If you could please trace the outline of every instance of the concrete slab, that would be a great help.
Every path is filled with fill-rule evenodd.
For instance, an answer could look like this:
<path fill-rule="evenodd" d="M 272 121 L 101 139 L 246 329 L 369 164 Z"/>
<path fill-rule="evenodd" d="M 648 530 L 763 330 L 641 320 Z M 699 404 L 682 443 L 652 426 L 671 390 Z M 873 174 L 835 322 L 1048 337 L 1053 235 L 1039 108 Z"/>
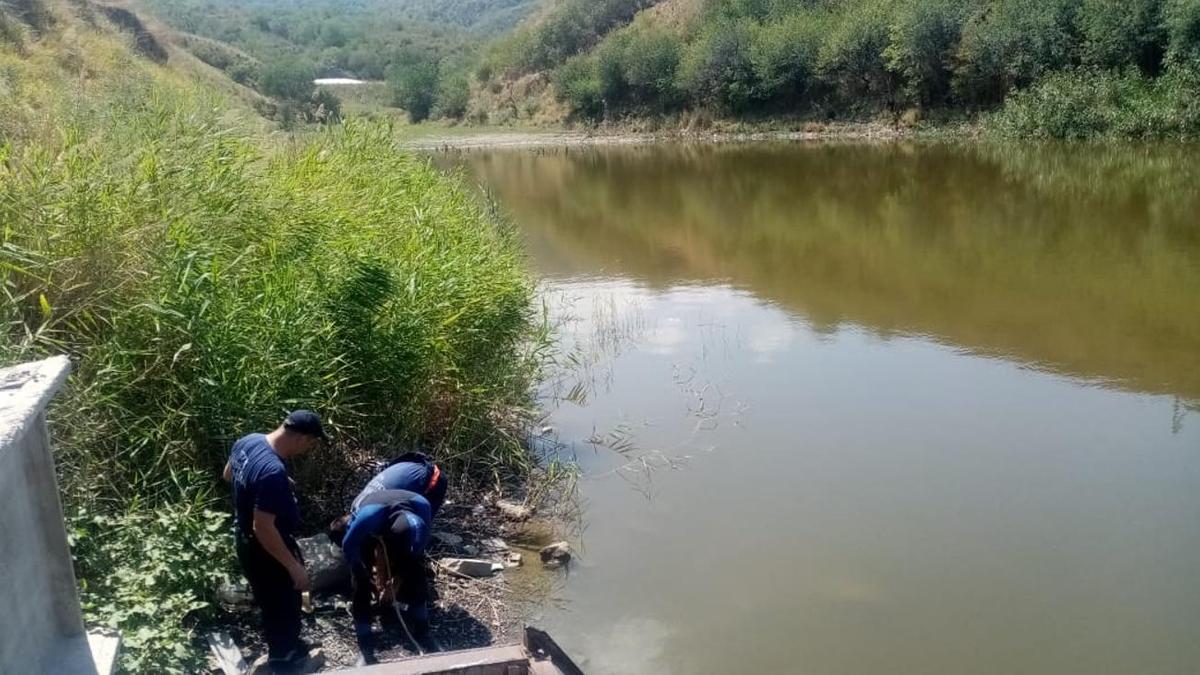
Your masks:
<path fill-rule="evenodd" d="M 67 675 L 109 674 L 114 664 L 117 643 L 99 634 L 93 642 L 84 629 L 46 422 L 46 406 L 66 378 L 71 365 L 68 358 L 62 356 L 0 369 L 0 534 L 0 568 L 4 569 L 5 583 L 0 585 L 0 640 L 0 673 L 61 673 Z M 102 662 L 97 668 L 96 655 Z"/>
<path fill-rule="evenodd" d="M 66 356 L 57 356 L 40 361 L 21 364 L 0 369 L 0 448 L 6 448 L 25 433 L 42 412 L 70 372 L 70 362 Z"/>
<path fill-rule="evenodd" d="M 118 632 L 101 629 L 92 629 L 87 632 L 87 640 L 93 665 L 98 675 L 112 675 L 116 669 L 116 664 L 121 642 L 121 638 Z"/>

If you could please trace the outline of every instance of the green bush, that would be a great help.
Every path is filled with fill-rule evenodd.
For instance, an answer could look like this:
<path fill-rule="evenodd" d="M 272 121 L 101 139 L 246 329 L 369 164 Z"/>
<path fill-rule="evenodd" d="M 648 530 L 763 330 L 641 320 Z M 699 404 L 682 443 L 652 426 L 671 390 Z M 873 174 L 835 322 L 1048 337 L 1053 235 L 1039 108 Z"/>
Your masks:
<path fill-rule="evenodd" d="M 1036 85 L 1009 97 L 1003 108 L 987 119 L 987 129 L 996 135 L 1015 138 L 1036 138 L 1073 140 L 1101 137 L 1146 139 L 1191 137 L 1200 132 L 1200 74 L 1184 69 L 1176 69 L 1156 79 L 1145 77 L 1135 70 L 1123 74 L 1109 71 L 1077 71 L 1052 74 Z"/>
<path fill-rule="evenodd" d="M 652 107 L 672 107 L 683 95 L 678 86 L 678 70 L 682 53 L 681 41 L 673 34 L 651 26 L 633 32 L 631 41 L 627 49 L 624 67 L 626 80 L 639 104 Z"/>
<path fill-rule="evenodd" d="M 1010 90 L 1027 86 L 1045 74 L 1072 65 L 1075 34 L 1075 13 L 1079 0 L 1005 0 L 979 9 L 965 27 L 957 57 L 958 65 L 955 75 L 955 85 L 962 98 L 969 102 L 988 104 L 1000 102 Z"/>
<path fill-rule="evenodd" d="M 251 61 L 244 59 L 240 59 L 230 64 L 225 72 L 232 80 L 247 87 L 256 88 L 259 86 L 258 65 Z"/>
<path fill-rule="evenodd" d="M 571 57 L 553 72 L 552 78 L 558 98 L 570 105 L 574 114 L 582 118 L 595 120 L 603 117 L 605 110 L 604 99 L 599 71 L 595 59 L 586 55 Z"/>
<path fill-rule="evenodd" d="M 122 648 L 121 671 L 135 673 L 194 673 L 205 669 L 207 660 L 204 650 L 194 648 L 192 624 L 210 609 L 212 591 L 233 578 L 229 516 L 193 503 L 168 504 L 154 510 L 136 508 L 116 515 L 93 514 L 82 507 L 68 517 L 69 538 L 77 566 L 84 619 L 91 626 L 103 626 L 122 630 Z"/>
<path fill-rule="evenodd" d="M 1083 75 L 1072 73 L 1055 73 L 1028 90 L 1017 92 L 1010 96 L 1001 111 L 989 119 L 989 128 L 997 135 L 1026 138 L 1074 139 L 1088 138 L 1106 133 L 1110 127 L 1111 108 L 1125 104 L 1123 92 L 1130 84 L 1141 85 L 1140 81 L 1130 81 L 1099 72 L 1089 72 Z"/>
<path fill-rule="evenodd" d="M 464 71 L 456 70 L 440 74 L 437 91 L 433 105 L 433 113 L 440 117 L 460 119 L 465 115 L 470 99 L 470 89 L 467 75 Z"/>
<path fill-rule="evenodd" d="M 746 111 L 754 97 L 757 86 L 751 54 L 751 21 L 723 21 L 712 26 L 689 46 L 681 63 L 680 74 L 682 85 L 699 105 L 736 113 Z"/>
<path fill-rule="evenodd" d="M 23 51 L 25 44 L 25 37 L 26 27 L 14 17 L 10 17 L 7 13 L 0 11 L 0 43 L 6 43 L 14 48 L 18 51 Z"/>
<path fill-rule="evenodd" d="M 262 68 L 259 75 L 260 91 L 265 94 L 284 101 L 291 101 L 296 102 L 308 100 L 312 95 L 314 88 L 313 80 L 315 73 L 313 68 L 298 59 L 294 58 L 281 60 L 266 64 Z"/>
<path fill-rule="evenodd" d="M 593 47 L 609 32 L 630 22 L 639 11 L 654 3 L 650 0 L 567 0 L 555 6 L 538 21 L 512 35 L 495 55 L 505 68 L 525 72 L 551 68 L 570 57 Z"/>
<path fill-rule="evenodd" d="M 1182 66 L 1200 66 L 1200 0 L 1166 0 L 1164 12 L 1166 28 L 1168 35 L 1168 45 L 1167 56 L 1170 62 Z"/>
<path fill-rule="evenodd" d="M 327 124 L 341 121 L 341 100 L 330 90 L 323 88 L 318 88 L 313 92 L 310 102 L 309 121 Z"/>
<path fill-rule="evenodd" d="M 828 15 L 824 12 L 801 12 L 762 24 L 756 24 L 751 28 L 749 56 L 755 81 L 757 99 L 767 101 L 792 101 L 812 88 L 815 83 L 818 52 L 829 27 Z"/>
<path fill-rule="evenodd" d="M 673 106 L 681 100 L 682 93 L 679 89 L 677 73 L 681 56 L 681 44 L 676 36 L 652 26 L 638 26 L 631 29 L 620 31 L 603 42 L 594 52 L 600 79 L 602 96 L 609 105 L 616 108 L 659 111 Z"/>
<path fill-rule="evenodd" d="M 959 44 L 963 26 L 969 15 L 972 3 L 968 0 L 907 0 L 898 5 L 890 20 L 889 41 L 884 53 L 888 68 L 899 75 L 904 83 L 904 91 L 909 102 L 924 105 L 940 105 L 946 103 L 951 93 L 951 72 L 954 56 Z"/>
<path fill-rule="evenodd" d="M 439 72 L 439 63 L 431 54 L 409 52 L 397 60 L 387 73 L 387 81 L 392 90 L 394 104 L 406 111 L 411 122 L 421 122 L 428 118 L 431 112 L 438 92 Z"/>
<path fill-rule="evenodd" d="M 704 17 L 707 21 L 716 22 L 749 18 L 759 22 L 773 16 L 777 17 L 793 9 L 796 5 L 807 4 L 815 4 L 810 2 L 789 2 L 789 0 L 702 0 L 702 6 Z"/>
<path fill-rule="evenodd" d="M 824 41 L 818 54 L 817 67 L 822 78 L 839 93 L 844 104 L 851 106 L 874 102 L 894 103 L 898 81 L 888 66 L 883 53 L 888 48 L 889 32 L 886 0 L 869 0 L 863 3 L 847 6 L 832 23 L 831 30 Z"/>
<path fill-rule="evenodd" d="M 1165 40 L 1163 20 L 1163 0 L 1082 0 L 1078 17 L 1079 30 L 1082 40 L 1081 49 L 1083 62 L 1088 65 L 1106 68 L 1122 68 L 1136 65 L 1144 74 L 1153 75 L 1160 71 L 1164 54 Z"/>

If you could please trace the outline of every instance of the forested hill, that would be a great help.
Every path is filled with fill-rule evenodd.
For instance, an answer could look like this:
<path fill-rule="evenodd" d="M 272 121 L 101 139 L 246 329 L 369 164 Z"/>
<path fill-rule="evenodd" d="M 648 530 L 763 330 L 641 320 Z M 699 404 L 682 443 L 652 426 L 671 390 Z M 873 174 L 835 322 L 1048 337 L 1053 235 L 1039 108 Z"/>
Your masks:
<path fill-rule="evenodd" d="M 372 105 L 402 107 L 415 122 L 431 116 L 494 124 L 633 122 L 645 119 L 688 126 L 714 119 L 816 121 L 843 119 L 915 124 L 923 120 L 983 120 L 985 128 L 1020 137 L 1195 137 L 1200 129 L 1200 0 L 463 0 L 143 0 L 152 11 L 180 32 L 179 41 L 195 55 L 251 88 L 280 100 L 308 100 L 308 93 L 291 94 L 289 84 L 319 75 L 388 80 L 389 88 Z"/>
<path fill-rule="evenodd" d="M 387 69 L 402 58 L 405 52 L 429 53 L 439 58 L 458 56 L 480 42 L 512 29 L 535 6 L 535 0 L 198 0 L 145 0 L 144 6 L 178 31 L 226 44 L 267 65 L 286 59 L 298 60 L 318 75 L 350 75 L 365 79 L 382 79 Z M 251 77 L 235 71 L 234 76 Z"/>
<path fill-rule="evenodd" d="M 919 117 L 932 111 L 969 116 L 1003 107 L 990 126 L 1019 135 L 1070 136 L 1193 136 L 1200 128 L 1196 100 L 1200 51 L 1200 0 L 663 0 L 557 0 L 531 21 L 496 42 L 478 65 L 476 99 L 493 116 L 518 119 L 553 100 L 565 105 L 571 118 L 596 121 L 695 113 L 732 118 L 785 116 L 810 118 Z"/>

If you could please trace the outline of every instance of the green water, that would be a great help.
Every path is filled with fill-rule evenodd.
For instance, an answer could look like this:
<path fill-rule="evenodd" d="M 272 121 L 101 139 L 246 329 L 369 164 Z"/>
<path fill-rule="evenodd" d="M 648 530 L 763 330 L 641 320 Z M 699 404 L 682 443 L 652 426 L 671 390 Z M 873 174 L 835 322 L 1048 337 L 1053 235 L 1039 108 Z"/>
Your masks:
<path fill-rule="evenodd" d="M 553 371 L 543 391 L 555 440 L 584 466 L 581 558 L 538 620 L 595 673 L 1200 673 L 1200 148 L 1186 147 L 737 144 L 507 150 L 442 156 L 492 193 L 525 237 L 562 339 L 563 366 Z"/>

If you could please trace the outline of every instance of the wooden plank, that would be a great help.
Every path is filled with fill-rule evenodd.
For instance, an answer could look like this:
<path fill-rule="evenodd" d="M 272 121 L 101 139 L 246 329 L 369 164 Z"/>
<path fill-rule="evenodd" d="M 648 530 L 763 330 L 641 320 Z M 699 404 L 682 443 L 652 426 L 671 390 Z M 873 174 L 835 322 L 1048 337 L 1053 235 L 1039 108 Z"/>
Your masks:
<path fill-rule="evenodd" d="M 392 662 L 338 671 L 347 675 L 440 675 L 444 674 L 491 675 L 507 675 L 510 667 L 517 666 L 522 674 L 528 671 L 529 660 L 524 648 L 520 645 L 504 646 L 439 653 Z"/>

